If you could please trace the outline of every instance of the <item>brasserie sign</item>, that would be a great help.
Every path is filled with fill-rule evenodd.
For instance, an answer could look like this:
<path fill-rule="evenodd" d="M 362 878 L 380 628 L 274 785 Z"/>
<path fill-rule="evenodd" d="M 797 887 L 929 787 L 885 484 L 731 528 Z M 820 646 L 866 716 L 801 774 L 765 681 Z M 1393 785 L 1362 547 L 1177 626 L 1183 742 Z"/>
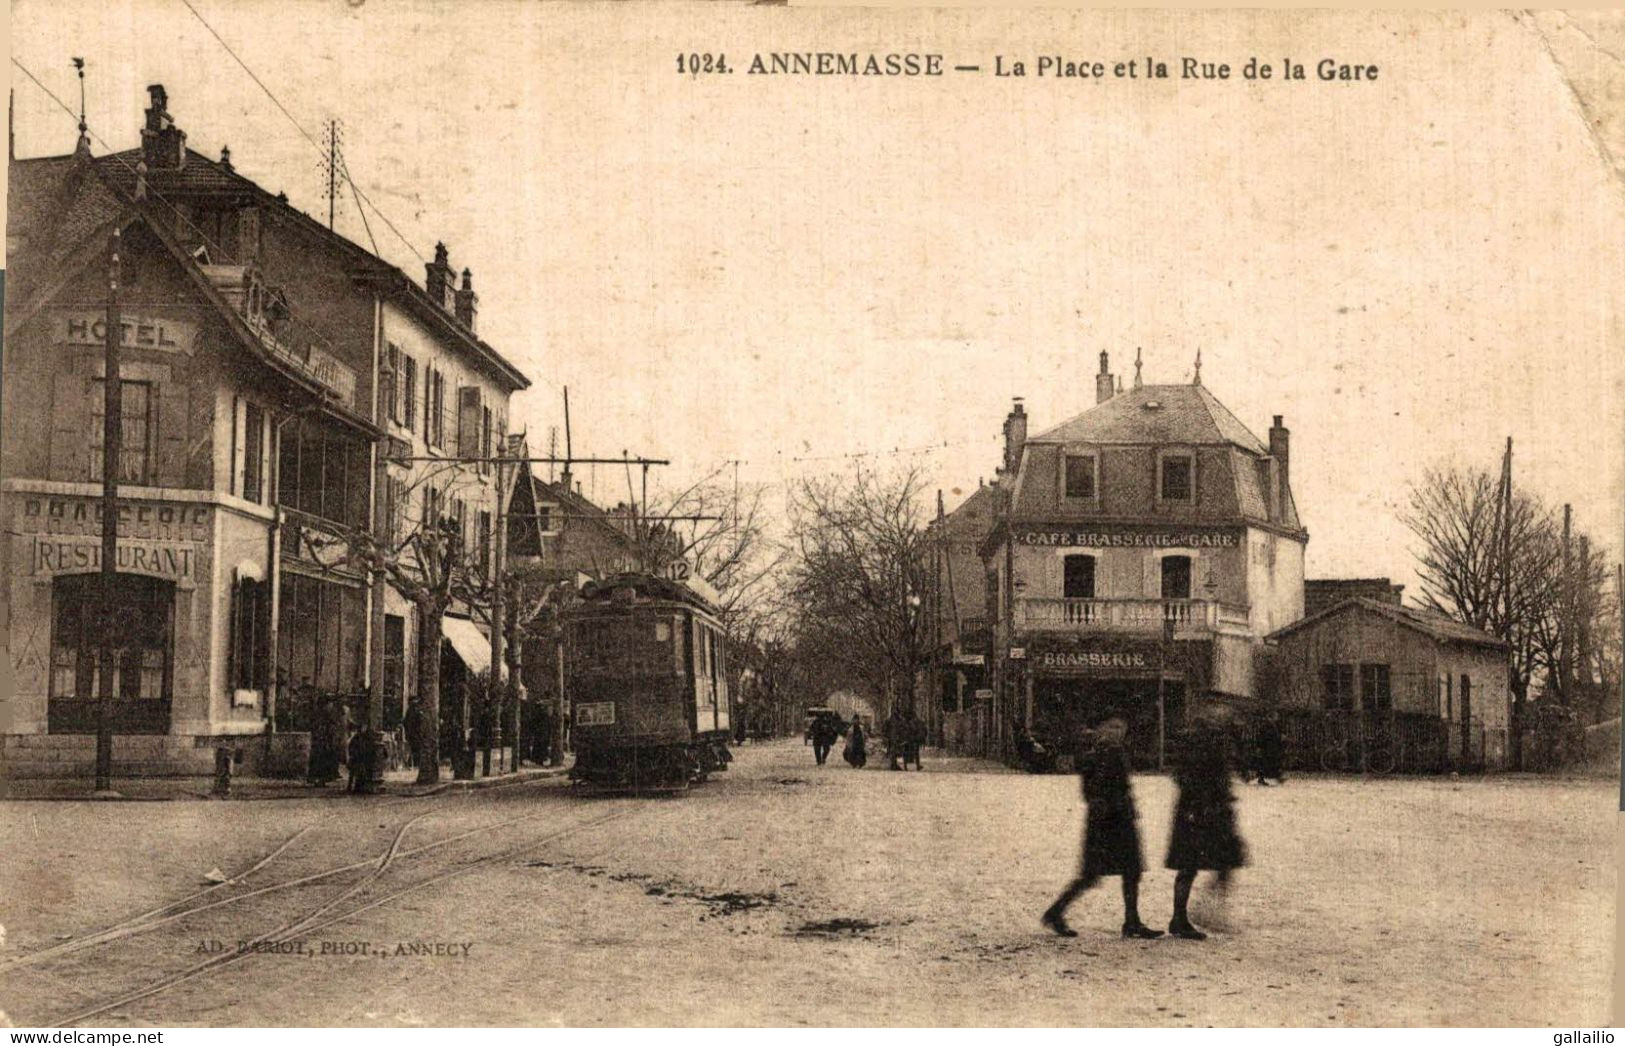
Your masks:
<path fill-rule="evenodd" d="M 1151 530 L 1107 528 L 1031 528 L 1017 533 L 1017 543 L 1028 546 L 1049 547 L 1124 548 L 1235 548 L 1241 545 L 1241 531 L 1237 528 L 1172 528 Z"/>
<path fill-rule="evenodd" d="M 1034 669 L 1041 674 L 1059 676 L 1136 677 L 1157 674 L 1163 667 L 1164 659 L 1158 644 L 1125 639 L 1107 639 L 1077 644 L 1070 644 L 1034 650 L 1029 653 Z"/>

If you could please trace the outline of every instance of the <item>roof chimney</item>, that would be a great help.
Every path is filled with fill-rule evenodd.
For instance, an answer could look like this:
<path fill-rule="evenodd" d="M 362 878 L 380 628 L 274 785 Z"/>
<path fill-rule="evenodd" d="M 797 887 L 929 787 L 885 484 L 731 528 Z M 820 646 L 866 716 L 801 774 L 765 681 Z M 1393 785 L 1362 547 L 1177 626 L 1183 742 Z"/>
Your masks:
<path fill-rule="evenodd" d="M 1289 430 L 1283 426 L 1283 416 L 1275 415 L 1269 434 L 1269 446 L 1270 454 L 1278 462 L 1278 470 L 1281 513 L 1284 518 L 1289 489 Z"/>
<path fill-rule="evenodd" d="M 439 307 L 450 313 L 454 310 L 455 274 L 449 263 L 449 255 L 446 246 L 440 242 L 436 242 L 434 260 L 426 265 L 425 287 L 429 297 Z"/>
<path fill-rule="evenodd" d="M 1100 367 L 1097 377 L 1097 404 L 1107 401 L 1114 395 L 1115 387 L 1115 382 L 1109 371 L 1108 353 L 1104 349 L 1099 354 Z"/>
<path fill-rule="evenodd" d="M 1022 398 L 1015 396 L 1011 411 L 1008 415 L 1003 428 L 1005 445 L 1003 470 L 1006 475 L 1013 475 L 1018 471 L 1027 433 L 1027 421 Z"/>
<path fill-rule="evenodd" d="M 145 112 L 146 122 L 141 132 L 143 157 L 150 171 L 181 170 L 185 161 L 185 133 L 176 127 L 167 107 L 167 93 L 161 83 L 148 86 L 150 105 Z"/>
<path fill-rule="evenodd" d="M 463 281 L 461 289 L 455 291 L 455 310 L 457 320 L 472 333 L 475 331 L 478 299 L 472 287 L 471 269 L 465 267 L 462 275 Z"/>

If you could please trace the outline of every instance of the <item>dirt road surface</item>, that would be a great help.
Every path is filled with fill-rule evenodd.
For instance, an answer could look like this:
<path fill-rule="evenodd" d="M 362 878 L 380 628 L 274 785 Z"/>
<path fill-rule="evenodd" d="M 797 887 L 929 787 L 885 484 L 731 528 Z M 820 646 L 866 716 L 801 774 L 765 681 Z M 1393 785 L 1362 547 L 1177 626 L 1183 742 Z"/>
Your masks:
<path fill-rule="evenodd" d="M 1600 1025 L 1609 1021 L 1615 876 L 1611 861 L 1614 781 L 1296 777 L 1280 788 L 1238 787 L 1238 817 L 1253 859 L 1222 904 L 1200 882 L 1193 915 L 1216 932 L 1207 942 L 1121 940 L 1115 882 L 1084 896 L 1070 916 L 1082 935 L 1069 941 L 1042 933 L 1036 917 L 1074 869 L 1082 811 L 1074 778 L 1019 775 L 973 760 L 928 758 L 925 773 L 813 765 L 811 750 L 798 742 L 743 747 L 732 770 L 681 798 L 580 797 L 562 780 L 422 799 L 0 804 L 0 1007 L 15 1026 L 333 1025 L 1002 1024 L 1031 1025 Z M 1154 926 L 1167 922 L 1171 874 L 1161 869 L 1173 792 L 1165 777 L 1135 778 L 1147 867 L 1141 910 Z"/>

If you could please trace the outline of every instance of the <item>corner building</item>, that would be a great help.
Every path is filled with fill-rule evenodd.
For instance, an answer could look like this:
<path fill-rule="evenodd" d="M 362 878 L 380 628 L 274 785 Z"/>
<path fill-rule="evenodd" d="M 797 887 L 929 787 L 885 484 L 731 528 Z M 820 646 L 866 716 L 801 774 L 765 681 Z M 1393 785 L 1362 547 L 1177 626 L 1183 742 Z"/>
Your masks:
<path fill-rule="evenodd" d="M 1102 351 L 1094 408 L 1029 438 L 1027 415 L 1019 401 L 1005 422 L 1005 462 L 998 481 L 1003 511 L 981 547 L 994 622 L 995 720 L 1005 752 L 1025 732 L 1045 743 L 1063 744 L 1076 728 L 1117 714 L 1129 721 L 1132 753 L 1143 764 L 1156 761 L 1160 733 L 1173 734 L 1197 694 L 1250 703 L 1259 694 L 1255 660 L 1266 636 L 1302 617 L 1304 553 L 1308 535 L 1300 522 L 1290 488 L 1289 433 L 1278 416 L 1263 443 L 1199 382 L 1185 385 L 1146 385 L 1136 376 L 1132 389 L 1120 390 Z"/>

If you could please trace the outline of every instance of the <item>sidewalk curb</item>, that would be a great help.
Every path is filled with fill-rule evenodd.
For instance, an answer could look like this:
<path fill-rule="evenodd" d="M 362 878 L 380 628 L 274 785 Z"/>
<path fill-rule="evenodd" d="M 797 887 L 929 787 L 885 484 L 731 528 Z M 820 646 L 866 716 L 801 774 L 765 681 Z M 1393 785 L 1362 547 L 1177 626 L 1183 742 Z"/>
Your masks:
<path fill-rule="evenodd" d="M 0 802 L 154 803 L 211 801 L 252 802 L 352 798 L 344 788 L 330 789 L 302 785 L 270 786 L 240 785 L 241 790 L 224 797 L 192 788 L 179 788 L 169 794 L 96 796 L 81 791 L 64 794 L 11 795 L 7 779 L 0 779 Z M 409 784 L 387 785 L 372 796 L 386 798 L 421 798 L 522 784 L 564 776 L 568 771 L 568 767 L 547 767 L 521 770 L 515 773 L 463 781 L 451 780 L 428 786 Z M 71 785 L 65 779 L 8 779 L 18 783 L 56 780 Z M 255 794 L 261 786 L 268 790 L 263 794 Z"/>
<path fill-rule="evenodd" d="M 562 776 L 568 772 L 568 768 L 563 766 L 520 770 L 515 773 L 483 778 L 444 781 L 428 786 L 413 785 L 389 791 L 381 794 L 418 798 L 456 792 L 466 792 L 515 785 Z"/>

